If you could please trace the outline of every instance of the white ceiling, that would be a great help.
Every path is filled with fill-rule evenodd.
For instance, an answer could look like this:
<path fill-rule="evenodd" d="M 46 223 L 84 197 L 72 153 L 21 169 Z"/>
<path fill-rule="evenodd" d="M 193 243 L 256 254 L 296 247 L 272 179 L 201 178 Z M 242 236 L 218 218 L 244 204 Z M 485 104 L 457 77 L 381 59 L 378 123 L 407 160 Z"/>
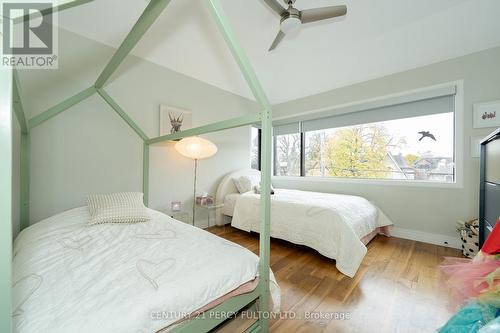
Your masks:
<path fill-rule="evenodd" d="M 266 52 L 279 27 L 279 18 L 260 0 L 222 0 L 222 4 L 270 99 L 273 104 L 283 102 L 451 58 L 500 45 L 500 1 L 496 0 L 320 0 L 309 1 L 297 0 L 296 7 L 300 9 L 331 5 L 346 4 L 348 8 L 348 17 L 303 26 L 298 35 L 285 39 L 274 52 Z M 187 75 L 240 95 L 251 97 L 250 92 L 217 29 L 203 0 L 173 0 L 135 48 L 133 54 Z M 66 29 L 117 48 L 147 5 L 147 0 L 94 0 L 96 1 L 59 13 L 59 25 Z"/>

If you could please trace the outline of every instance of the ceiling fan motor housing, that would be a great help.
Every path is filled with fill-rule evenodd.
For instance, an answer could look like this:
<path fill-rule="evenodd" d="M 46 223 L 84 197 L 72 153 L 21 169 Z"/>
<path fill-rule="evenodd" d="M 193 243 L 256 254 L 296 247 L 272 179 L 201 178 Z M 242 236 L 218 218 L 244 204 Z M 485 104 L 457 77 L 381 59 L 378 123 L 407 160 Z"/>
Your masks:
<path fill-rule="evenodd" d="M 284 32 L 285 33 L 289 33 L 297 30 L 300 26 L 302 22 L 301 20 L 300 13 L 298 10 L 290 6 L 285 14 L 281 17 L 280 24 L 280 30 Z"/>

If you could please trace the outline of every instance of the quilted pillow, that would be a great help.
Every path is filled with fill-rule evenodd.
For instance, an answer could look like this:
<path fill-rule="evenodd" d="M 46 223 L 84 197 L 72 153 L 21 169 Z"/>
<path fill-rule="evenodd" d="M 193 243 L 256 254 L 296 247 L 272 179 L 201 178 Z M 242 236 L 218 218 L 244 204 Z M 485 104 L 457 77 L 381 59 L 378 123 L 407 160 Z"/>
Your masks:
<path fill-rule="evenodd" d="M 118 192 L 120 193 L 104 194 L 95 194 L 87 196 L 87 204 L 90 212 L 91 218 L 88 224 L 91 225 L 106 223 L 132 223 L 145 222 L 150 219 L 149 213 L 143 202 L 143 193 L 137 192 Z"/>
<path fill-rule="evenodd" d="M 233 178 L 233 181 L 236 187 L 240 193 L 245 193 L 250 191 L 253 190 L 254 186 L 259 184 L 260 180 L 260 176 L 256 175 L 251 175 L 253 176 L 242 176 L 238 178 Z"/>

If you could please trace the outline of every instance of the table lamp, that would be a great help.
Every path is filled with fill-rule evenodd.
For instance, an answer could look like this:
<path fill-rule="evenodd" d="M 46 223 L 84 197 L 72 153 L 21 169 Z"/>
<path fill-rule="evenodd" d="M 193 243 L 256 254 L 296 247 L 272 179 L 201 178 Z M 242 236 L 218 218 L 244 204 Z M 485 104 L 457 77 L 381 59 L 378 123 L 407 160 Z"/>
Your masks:
<path fill-rule="evenodd" d="M 197 180 L 197 163 L 199 159 L 206 159 L 211 157 L 216 154 L 217 148 L 215 144 L 208 140 L 196 136 L 194 137 L 190 137 L 184 138 L 175 144 L 175 149 L 183 156 L 194 160 L 194 179 L 193 196 L 192 219 L 192 224 L 194 227 L 195 217 L 196 186 Z"/>

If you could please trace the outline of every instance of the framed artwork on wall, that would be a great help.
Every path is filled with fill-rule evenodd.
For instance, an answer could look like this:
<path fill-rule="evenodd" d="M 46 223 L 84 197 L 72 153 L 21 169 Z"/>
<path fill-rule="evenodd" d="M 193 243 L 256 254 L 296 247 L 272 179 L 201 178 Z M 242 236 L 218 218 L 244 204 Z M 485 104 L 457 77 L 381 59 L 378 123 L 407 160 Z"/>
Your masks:
<path fill-rule="evenodd" d="M 170 106 L 163 104 L 159 104 L 159 132 L 160 136 L 170 134 L 191 128 L 192 124 L 192 115 L 190 111 Z"/>
<path fill-rule="evenodd" d="M 496 101 L 482 103 L 478 103 L 474 104 L 473 109 L 473 128 L 500 127 L 500 100 Z"/>

